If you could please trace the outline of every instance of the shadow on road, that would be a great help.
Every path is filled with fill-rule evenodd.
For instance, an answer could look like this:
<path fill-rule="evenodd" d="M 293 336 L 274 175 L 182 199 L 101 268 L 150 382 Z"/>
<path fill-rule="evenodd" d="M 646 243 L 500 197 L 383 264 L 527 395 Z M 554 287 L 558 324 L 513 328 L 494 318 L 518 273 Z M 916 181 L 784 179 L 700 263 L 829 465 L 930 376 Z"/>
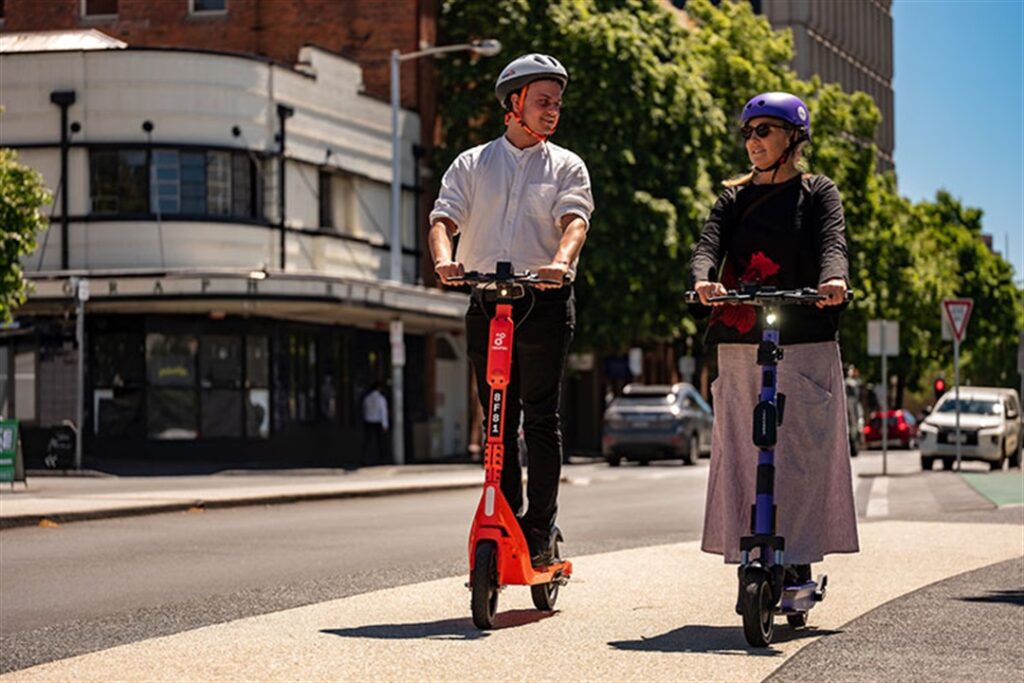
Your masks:
<path fill-rule="evenodd" d="M 1024 590 L 1019 589 L 1017 590 L 1001 590 L 989 591 L 987 595 L 960 598 L 960 600 L 967 602 L 982 603 L 1006 603 L 1020 606 L 1024 606 Z"/>
<path fill-rule="evenodd" d="M 732 655 L 774 657 L 780 655 L 779 651 L 771 648 L 757 649 L 747 646 L 741 626 L 714 626 L 688 625 L 657 636 L 637 640 L 608 642 L 609 646 L 619 650 L 682 653 L 707 653 Z M 794 629 L 777 624 L 773 640 L 777 644 L 805 638 L 811 638 L 836 634 L 841 631 L 814 628 Z"/>
<path fill-rule="evenodd" d="M 459 618 L 417 623 L 370 625 L 352 628 L 336 629 L 322 629 L 320 633 L 350 638 L 399 639 L 475 640 L 486 638 L 490 633 L 476 629 L 470 618 Z M 536 610 L 522 609 L 498 613 L 495 619 L 495 630 L 527 625 L 554 616 L 558 612 L 544 612 Z"/>

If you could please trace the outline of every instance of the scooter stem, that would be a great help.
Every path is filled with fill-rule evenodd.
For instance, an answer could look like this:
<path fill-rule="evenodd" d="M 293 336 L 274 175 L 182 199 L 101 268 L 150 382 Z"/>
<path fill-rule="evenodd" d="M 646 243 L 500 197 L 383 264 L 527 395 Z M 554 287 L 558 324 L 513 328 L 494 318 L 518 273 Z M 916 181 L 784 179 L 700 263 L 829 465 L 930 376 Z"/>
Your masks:
<path fill-rule="evenodd" d="M 487 382 L 491 390 L 487 423 L 487 439 L 485 449 L 485 478 L 488 483 L 500 484 L 504 455 L 504 438 L 505 392 L 510 381 L 514 329 L 511 303 L 497 303 L 495 316 L 490 320 L 487 372 Z"/>

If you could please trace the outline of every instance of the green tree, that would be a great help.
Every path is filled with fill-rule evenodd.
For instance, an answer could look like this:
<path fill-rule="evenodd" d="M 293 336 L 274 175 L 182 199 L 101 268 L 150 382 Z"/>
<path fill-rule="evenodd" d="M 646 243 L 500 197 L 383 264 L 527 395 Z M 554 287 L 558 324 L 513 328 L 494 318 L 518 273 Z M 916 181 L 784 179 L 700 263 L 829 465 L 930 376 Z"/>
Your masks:
<path fill-rule="evenodd" d="M 553 141 L 574 150 L 588 163 L 597 207 L 580 273 L 580 338 L 586 346 L 612 351 L 640 341 L 669 340 L 696 329 L 682 302 L 694 225 L 705 216 L 714 198 L 707 151 L 720 148 L 727 121 L 698 77 L 695 55 L 688 49 L 690 38 L 685 28 L 657 0 L 634 0 L 630 2 L 524 2 L 520 0 L 496 0 L 492 2 L 446 2 L 442 8 L 441 27 L 449 43 L 488 35 L 503 41 L 508 57 L 533 51 L 557 54 L 572 69 L 562 124 Z M 441 71 L 443 135 L 443 145 L 435 159 L 441 173 L 458 152 L 502 133 L 502 114 L 491 87 L 505 59 L 474 62 L 465 57 L 446 60 Z"/>
<path fill-rule="evenodd" d="M 698 329 L 682 300 L 691 248 L 724 181 L 749 165 L 736 132 L 738 113 L 749 95 L 768 90 L 787 90 L 802 96 L 811 110 L 814 137 L 806 155 L 811 172 L 829 175 L 839 186 L 846 212 L 851 280 L 858 296 L 843 318 L 844 357 L 874 378 L 880 370 L 866 352 L 866 322 L 873 318 L 899 319 L 902 324 L 902 354 L 889 365 L 898 379 L 897 402 L 904 387 L 920 391 L 923 378 L 948 360 L 948 345 L 941 343 L 938 312 L 942 298 L 973 295 L 984 323 L 971 323 L 977 342 L 964 357 L 977 381 L 1007 383 L 1017 333 L 1024 322 L 1022 289 L 1013 286 L 1010 265 L 981 246 L 979 213 L 940 193 L 935 202 L 912 203 L 899 195 L 894 174 L 877 172 L 878 150 L 872 141 L 882 116 L 866 93 L 847 94 L 834 84 L 799 80 L 789 66 L 793 55 L 791 34 L 775 30 L 745 2 L 688 1 L 685 21 L 657 0 L 447 0 L 442 7 L 439 27 L 446 43 L 493 36 L 503 41 L 507 58 L 533 51 L 555 54 L 570 67 L 562 126 L 552 141 L 575 151 L 589 164 L 597 206 L 580 271 L 579 320 L 581 345 L 608 352 L 679 339 Z M 493 84 L 506 59 L 478 60 L 459 55 L 441 62 L 442 142 L 434 158 L 438 176 L 459 152 L 502 133 L 502 113 L 493 95 Z"/>
<path fill-rule="evenodd" d="M 19 163 L 16 153 L 9 149 L 0 149 L 0 229 L 2 233 L 2 250 L 0 254 L 0 321 L 9 322 L 13 312 L 26 298 L 26 285 L 20 263 L 20 258 L 36 249 L 36 235 L 46 226 L 47 221 L 39 208 L 51 202 L 51 196 L 44 186 L 42 177 L 39 173 Z"/>

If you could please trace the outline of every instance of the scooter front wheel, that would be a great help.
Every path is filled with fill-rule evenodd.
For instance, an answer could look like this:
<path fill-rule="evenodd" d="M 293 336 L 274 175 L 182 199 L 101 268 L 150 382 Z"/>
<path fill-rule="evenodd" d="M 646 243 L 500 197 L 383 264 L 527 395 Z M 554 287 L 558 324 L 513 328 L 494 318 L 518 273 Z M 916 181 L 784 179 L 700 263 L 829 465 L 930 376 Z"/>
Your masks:
<path fill-rule="evenodd" d="M 537 584 L 531 586 L 531 595 L 533 603 L 538 610 L 545 611 L 550 611 L 554 610 L 559 590 L 559 584 L 556 580 L 546 584 Z M 557 541 L 553 549 L 553 557 L 557 558 L 559 557 Z"/>
<path fill-rule="evenodd" d="M 474 555 L 474 564 L 471 576 L 471 607 L 473 622 L 480 629 L 485 630 L 493 628 L 497 608 L 499 593 L 497 582 L 497 560 L 495 543 L 488 541 L 482 541 L 477 544 Z"/>
<path fill-rule="evenodd" d="M 774 603 L 771 584 L 766 576 L 759 576 L 747 580 L 743 588 L 744 599 L 742 613 L 744 632 L 745 637 L 749 645 L 753 647 L 767 647 L 772 639 L 774 627 Z"/>

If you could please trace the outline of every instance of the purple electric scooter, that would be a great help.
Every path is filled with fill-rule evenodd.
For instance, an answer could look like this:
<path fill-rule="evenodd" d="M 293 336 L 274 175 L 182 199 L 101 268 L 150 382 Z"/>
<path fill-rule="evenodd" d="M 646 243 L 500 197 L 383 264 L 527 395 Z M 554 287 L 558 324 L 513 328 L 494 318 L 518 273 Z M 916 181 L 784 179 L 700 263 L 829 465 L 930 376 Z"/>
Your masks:
<path fill-rule="evenodd" d="M 776 533 L 776 508 L 774 500 L 775 457 L 778 429 L 782 424 L 785 408 L 785 395 L 777 391 L 777 368 L 784 355 L 779 339 L 780 308 L 785 305 L 812 305 L 825 298 L 813 289 L 781 290 L 756 285 L 730 291 L 725 295 L 708 298 L 713 303 L 753 305 L 761 308 L 763 316 L 763 335 L 757 351 L 757 363 L 761 368 L 761 390 L 753 415 L 753 440 L 758 449 L 756 496 L 751 511 L 751 535 L 740 538 L 741 560 L 738 570 L 739 598 L 736 609 L 742 614 L 745 638 L 752 647 L 767 647 L 773 638 L 775 614 L 784 614 L 792 627 L 806 626 L 808 612 L 825 597 L 827 575 L 820 575 L 815 581 L 806 576 L 796 581 L 787 581 L 784 566 L 785 539 Z M 693 291 L 686 293 L 686 302 L 699 303 L 699 296 Z M 852 292 L 847 292 L 847 300 L 852 300 Z"/>

